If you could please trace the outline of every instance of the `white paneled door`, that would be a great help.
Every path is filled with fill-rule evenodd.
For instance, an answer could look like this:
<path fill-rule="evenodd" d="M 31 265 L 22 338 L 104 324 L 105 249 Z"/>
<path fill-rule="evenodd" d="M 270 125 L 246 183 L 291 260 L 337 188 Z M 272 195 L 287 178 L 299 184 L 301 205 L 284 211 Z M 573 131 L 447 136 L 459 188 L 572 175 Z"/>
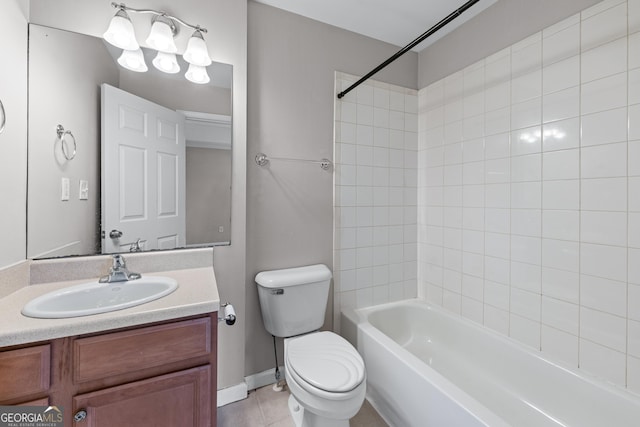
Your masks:
<path fill-rule="evenodd" d="M 185 245 L 185 156 L 184 115 L 109 85 L 102 84 L 102 211 L 103 253 L 126 252 L 135 249 L 137 244 L 144 250 L 173 248 Z"/>

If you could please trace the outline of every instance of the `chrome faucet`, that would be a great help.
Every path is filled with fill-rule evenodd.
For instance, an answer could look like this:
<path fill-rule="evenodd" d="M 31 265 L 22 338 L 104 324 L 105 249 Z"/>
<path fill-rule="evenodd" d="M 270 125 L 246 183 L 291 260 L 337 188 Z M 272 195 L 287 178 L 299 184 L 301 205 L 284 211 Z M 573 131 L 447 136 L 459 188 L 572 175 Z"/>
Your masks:
<path fill-rule="evenodd" d="M 139 279 L 142 275 L 138 273 L 133 273 L 128 270 L 126 266 L 126 262 L 123 256 L 119 254 L 113 254 L 113 264 L 110 270 L 108 275 L 102 276 L 99 280 L 100 283 L 106 283 L 127 281 L 132 280 Z"/>

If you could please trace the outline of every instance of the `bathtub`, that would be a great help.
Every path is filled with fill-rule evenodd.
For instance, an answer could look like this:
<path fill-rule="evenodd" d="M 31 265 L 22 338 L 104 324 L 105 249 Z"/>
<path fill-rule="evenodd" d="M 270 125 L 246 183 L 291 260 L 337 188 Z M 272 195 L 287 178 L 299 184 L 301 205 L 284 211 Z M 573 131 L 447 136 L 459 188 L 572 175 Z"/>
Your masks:
<path fill-rule="evenodd" d="M 471 427 L 482 426 L 501 427 L 554 426 L 577 427 L 609 427 L 640 426 L 640 397 L 595 379 L 579 371 L 568 368 L 546 359 L 540 354 L 488 329 L 420 300 L 408 300 L 362 309 L 344 311 L 341 318 L 343 335 L 361 352 L 367 371 L 367 399 L 392 426 L 441 427 Z"/>

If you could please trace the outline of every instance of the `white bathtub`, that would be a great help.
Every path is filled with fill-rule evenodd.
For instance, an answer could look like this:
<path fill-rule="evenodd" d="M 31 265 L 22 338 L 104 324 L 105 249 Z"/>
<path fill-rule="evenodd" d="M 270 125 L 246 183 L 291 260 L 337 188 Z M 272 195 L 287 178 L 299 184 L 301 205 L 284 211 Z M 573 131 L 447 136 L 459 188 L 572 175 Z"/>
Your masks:
<path fill-rule="evenodd" d="M 500 427 L 555 426 L 578 427 L 611 427 L 640 426 L 640 398 L 626 391 L 601 382 L 581 372 L 563 367 L 542 357 L 538 352 L 529 349 L 483 327 L 419 300 L 408 300 L 342 313 L 342 331 L 363 356 L 367 371 L 367 397 L 385 419 L 394 426 L 441 427 L 468 427 L 483 426 Z"/>

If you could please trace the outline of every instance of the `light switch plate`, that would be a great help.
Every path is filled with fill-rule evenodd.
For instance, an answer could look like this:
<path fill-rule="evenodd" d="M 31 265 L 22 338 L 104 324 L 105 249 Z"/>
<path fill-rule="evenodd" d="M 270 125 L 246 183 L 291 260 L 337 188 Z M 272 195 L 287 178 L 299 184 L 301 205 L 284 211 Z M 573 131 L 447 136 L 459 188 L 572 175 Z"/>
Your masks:
<path fill-rule="evenodd" d="M 63 177 L 61 179 L 61 201 L 69 201 L 70 197 L 70 183 L 69 178 Z"/>
<path fill-rule="evenodd" d="M 88 185 L 89 184 L 87 180 L 80 180 L 79 185 L 79 200 L 88 200 L 88 194 L 89 190 Z"/>

